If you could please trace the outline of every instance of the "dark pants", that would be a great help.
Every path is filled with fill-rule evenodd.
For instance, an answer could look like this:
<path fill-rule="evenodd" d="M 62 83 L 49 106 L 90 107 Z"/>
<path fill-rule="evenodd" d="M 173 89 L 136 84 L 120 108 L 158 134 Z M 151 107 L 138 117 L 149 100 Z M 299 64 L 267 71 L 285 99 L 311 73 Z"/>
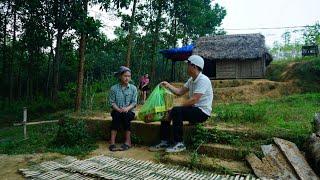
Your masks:
<path fill-rule="evenodd" d="M 130 111 L 126 113 L 120 113 L 116 111 L 113 110 L 111 113 L 112 118 L 111 129 L 112 130 L 120 130 L 121 125 L 125 131 L 131 131 L 131 121 L 134 119 L 135 115 L 136 114 Z"/>
<path fill-rule="evenodd" d="M 205 114 L 202 110 L 196 107 L 175 107 L 170 111 L 169 118 L 172 120 L 173 128 L 174 142 L 182 142 L 183 140 L 183 121 L 189 121 L 189 123 L 194 124 L 201 123 L 207 120 L 209 116 Z M 170 123 L 171 121 L 161 121 L 161 130 L 160 128 L 161 134 L 161 140 L 169 141 L 170 139 Z"/>

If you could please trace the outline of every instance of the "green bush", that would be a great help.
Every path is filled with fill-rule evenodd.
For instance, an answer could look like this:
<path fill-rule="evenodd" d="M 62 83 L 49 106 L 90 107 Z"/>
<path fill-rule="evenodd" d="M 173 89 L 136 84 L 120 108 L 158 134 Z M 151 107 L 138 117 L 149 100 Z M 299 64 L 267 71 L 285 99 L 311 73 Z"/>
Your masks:
<path fill-rule="evenodd" d="M 248 104 L 237 103 L 235 104 L 225 105 L 221 105 L 214 108 L 214 110 L 217 115 L 217 119 L 221 121 L 228 121 L 253 122 L 257 122 L 262 121 L 266 111 L 265 109 L 259 106 L 252 105 Z"/>
<path fill-rule="evenodd" d="M 196 149 L 202 144 L 209 143 L 213 143 L 230 144 L 234 144 L 239 141 L 240 141 L 240 136 L 217 130 L 218 129 L 207 129 L 201 124 L 197 124 L 195 128 L 195 132 L 193 134 L 191 138 L 191 143 L 190 141 L 191 148 Z"/>
<path fill-rule="evenodd" d="M 266 77 L 268 79 L 274 81 L 289 81 L 294 80 L 298 83 L 297 85 L 302 88 L 300 89 L 304 92 L 319 92 L 320 88 L 320 58 L 318 57 L 308 57 L 304 58 L 291 60 L 283 60 L 273 61 L 271 65 L 267 68 Z"/>
<path fill-rule="evenodd" d="M 89 134 L 85 122 L 81 120 L 73 120 L 65 118 L 59 122 L 59 126 L 58 131 L 55 137 L 51 143 L 50 148 L 49 146 L 50 151 L 57 152 L 69 155 L 85 155 L 91 151 L 97 148 L 97 146 L 94 142 L 94 140 Z"/>
<path fill-rule="evenodd" d="M 87 130 L 87 127 L 84 121 L 80 120 L 76 120 L 64 119 L 59 122 L 59 129 L 57 134 L 53 142 L 56 146 L 65 146 L 70 147 L 72 146 L 91 143 L 91 138 Z"/>

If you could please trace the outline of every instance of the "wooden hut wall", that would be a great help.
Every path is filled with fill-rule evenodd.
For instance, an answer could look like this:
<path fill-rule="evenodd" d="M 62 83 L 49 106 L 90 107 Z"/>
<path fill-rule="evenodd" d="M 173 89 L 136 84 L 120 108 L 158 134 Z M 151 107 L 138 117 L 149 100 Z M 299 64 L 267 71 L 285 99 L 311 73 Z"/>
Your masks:
<path fill-rule="evenodd" d="M 256 60 L 220 60 L 216 62 L 216 78 L 219 79 L 244 78 L 261 78 L 264 76 L 265 68 L 265 64 L 264 59 L 258 59 Z"/>
<path fill-rule="evenodd" d="M 226 60 L 218 60 L 216 63 L 216 77 L 217 79 L 230 78 L 236 78 L 236 75 L 237 65 L 236 61 Z"/>

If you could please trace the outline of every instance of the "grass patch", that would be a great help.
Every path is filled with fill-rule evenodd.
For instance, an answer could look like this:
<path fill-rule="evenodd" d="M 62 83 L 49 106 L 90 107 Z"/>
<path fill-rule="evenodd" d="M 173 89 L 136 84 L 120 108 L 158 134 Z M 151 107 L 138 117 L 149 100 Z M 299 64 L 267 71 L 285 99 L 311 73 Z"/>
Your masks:
<path fill-rule="evenodd" d="M 21 122 L 23 117 L 23 107 L 27 107 L 28 111 L 28 119 L 33 120 L 41 117 L 43 121 L 44 119 L 57 118 L 57 116 L 53 113 L 55 112 L 67 109 L 70 109 L 73 105 L 74 99 L 69 96 L 66 92 L 59 92 L 58 97 L 58 101 L 54 102 L 50 99 L 39 96 L 35 99 L 31 101 L 23 100 L 16 101 L 10 102 L 8 100 L 0 99 L 0 126 L 5 127 L 12 126 L 12 124 L 17 122 Z"/>
<path fill-rule="evenodd" d="M 55 123 L 52 124 L 31 125 L 27 127 L 28 139 L 24 140 L 23 135 L 23 127 L 13 127 L 7 128 L 0 130 L 0 154 L 22 154 L 37 153 L 52 152 L 56 152 L 68 155 L 75 155 L 79 156 L 86 155 L 97 147 L 94 142 L 89 140 L 89 136 L 86 141 L 80 140 L 84 138 L 82 137 L 81 133 L 85 131 L 84 129 L 78 132 L 78 129 L 76 129 L 71 132 L 71 136 L 74 139 L 68 137 L 70 134 L 63 134 L 67 141 L 73 141 L 74 144 L 69 144 L 62 140 L 57 137 L 61 137 L 58 132 L 62 133 L 60 126 Z M 70 129 L 74 127 L 81 127 L 77 124 L 68 126 Z M 58 138 L 62 142 L 57 143 Z"/>
<path fill-rule="evenodd" d="M 219 104 L 213 108 L 216 115 L 215 117 L 210 119 L 210 123 L 214 124 L 218 122 L 223 122 L 232 127 L 240 126 L 245 126 L 258 133 L 262 134 L 267 137 L 282 137 L 293 141 L 298 144 L 302 144 L 307 136 L 309 136 L 312 131 L 312 122 L 314 113 L 320 111 L 320 93 L 310 93 L 306 94 L 301 94 L 293 95 L 272 100 L 266 100 L 260 101 L 254 104 L 241 103 Z"/>
<path fill-rule="evenodd" d="M 305 92 L 319 92 L 320 88 L 320 58 L 318 57 L 305 57 L 307 58 L 302 58 L 290 60 L 283 60 L 273 61 L 271 65 L 268 68 L 266 74 L 266 78 L 273 81 L 289 81 L 294 80 L 304 93 Z"/>

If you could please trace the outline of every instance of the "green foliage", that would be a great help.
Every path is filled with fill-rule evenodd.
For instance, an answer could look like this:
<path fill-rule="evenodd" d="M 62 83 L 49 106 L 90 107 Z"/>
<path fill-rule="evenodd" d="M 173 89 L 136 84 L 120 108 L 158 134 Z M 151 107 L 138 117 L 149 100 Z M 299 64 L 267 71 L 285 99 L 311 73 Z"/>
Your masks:
<path fill-rule="evenodd" d="M 68 119 L 64 119 L 59 121 L 59 129 L 57 134 L 53 142 L 54 146 L 61 146 L 70 147 L 78 145 L 86 144 L 90 143 L 91 139 L 88 132 L 87 133 L 87 128 L 85 122 L 81 120 L 72 120 Z"/>
<path fill-rule="evenodd" d="M 315 58 L 307 63 L 303 63 L 298 69 L 297 67 L 297 75 L 300 81 L 299 80 L 299 84 L 302 88 L 304 92 L 319 92 L 320 88 L 320 58 Z"/>
<path fill-rule="evenodd" d="M 302 94 L 292 95 L 273 100 L 264 100 L 251 105 L 252 104 L 240 103 L 233 103 L 228 105 L 222 104 L 214 107 L 214 111 L 217 115 L 217 117 L 211 119 L 212 123 L 215 121 L 221 122 L 222 121 L 229 125 L 238 126 L 240 125 L 253 130 L 247 133 L 256 133 L 267 138 L 280 137 L 291 140 L 297 144 L 302 145 L 302 143 L 312 131 L 311 123 L 315 112 L 319 112 L 320 98 L 320 93 L 311 93 L 309 94 Z M 248 116 L 244 113 L 250 114 Z"/>
<path fill-rule="evenodd" d="M 202 144 L 209 143 L 216 143 L 229 144 L 233 144 L 238 141 L 239 141 L 240 137 L 237 135 L 231 134 L 221 131 L 218 130 L 214 128 L 215 129 L 207 129 L 201 124 L 197 124 L 195 130 L 191 139 L 190 145 L 191 145 L 193 149 L 197 149 Z"/>
<path fill-rule="evenodd" d="M 27 127 L 27 131 L 28 139 L 24 140 L 23 137 L 23 126 L 17 127 L 5 128 L 0 131 L 0 154 L 24 154 L 35 153 L 54 152 L 58 152 L 63 154 L 72 155 L 84 155 L 95 149 L 97 146 L 93 143 L 89 141 L 82 141 L 82 144 L 76 144 L 72 146 L 69 145 L 61 146 L 54 143 L 57 139 L 57 134 L 60 130 L 58 124 L 52 123 L 53 124 L 32 125 Z M 76 134 L 74 135 L 68 135 L 74 138 L 82 136 L 82 139 L 87 136 L 78 135 L 82 133 L 72 131 Z M 82 127 L 82 125 L 78 125 L 78 127 Z M 73 138 L 68 137 L 69 140 Z M 78 131 L 83 131 L 82 129 Z"/>
<path fill-rule="evenodd" d="M 140 137 L 135 134 L 131 134 L 131 140 L 133 144 L 142 144 L 143 141 L 141 137 Z"/>
<path fill-rule="evenodd" d="M 275 60 L 288 60 L 292 59 L 301 58 L 301 50 L 302 46 L 307 45 L 320 45 L 320 26 L 319 22 L 317 22 L 313 25 L 311 25 L 302 30 L 300 30 L 286 31 L 282 36 L 282 40 L 281 42 L 275 41 L 270 51 L 273 56 Z M 295 42 L 292 41 L 292 37 L 299 36 L 301 36 L 301 31 L 304 35 L 300 38 L 295 40 Z"/>
<path fill-rule="evenodd" d="M 11 126 L 13 123 L 22 121 L 23 109 L 23 107 L 27 107 L 28 111 L 28 121 L 30 121 L 54 112 L 68 108 L 72 107 L 73 103 L 73 99 L 70 96 L 70 95 L 65 92 L 60 92 L 58 95 L 58 99 L 56 103 L 53 102 L 49 99 L 42 97 L 44 96 L 39 96 L 31 102 L 24 100 L 12 102 L 10 102 L 7 100 L 0 100 L 0 125 L 5 126 Z"/>
<path fill-rule="evenodd" d="M 193 169 L 197 167 L 200 161 L 199 157 L 199 153 L 198 155 L 197 151 L 193 151 L 190 155 L 190 161 L 189 159 L 190 163 L 188 165 L 190 169 Z"/>
<path fill-rule="evenodd" d="M 0 132 L 1 141 L 0 142 L 0 154 L 16 154 L 35 153 L 39 153 L 48 152 L 49 150 L 48 148 L 51 142 L 54 138 L 56 133 L 58 132 L 58 128 L 57 124 L 45 124 L 41 125 L 33 125 L 27 127 L 27 131 L 28 139 L 26 140 L 23 139 L 23 128 L 22 126 L 3 129 Z"/>
<path fill-rule="evenodd" d="M 215 108 L 215 111 L 217 115 L 217 120 L 224 121 L 229 121 L 236 120 L 240 122 L 259 122 L 263 121 L 263 117 L 265 116 L 266 112 L 266 110 L 261 106 L 256 106 L 248 104 L 245 105 L 241 103 L 237 104 L 235 103 L 236 104 L 228 105 L 220 105 Z"/>
<path fill-rule="evenodd" d="M 305 44 L 310 45 L 318 44 L 319 46 L 320 42 L 320 23 L 318 22 L 313 25 L 314 26 L 308 26 L 310 27 L 306 28 L 303 34 L 304 38 Z"/>
<path fill-rule="evenodd" d="M 275 81 L 290 81 L 294 80 L 304 93 L 305 92 L 318 92 L 320 89 L 320 58 L 318 57 L 305 57 L 303 58 L 294 59 L 288 60 L 284 60 L 274 61 L 267 70 L 266 77 L 267 79 Z"/>

